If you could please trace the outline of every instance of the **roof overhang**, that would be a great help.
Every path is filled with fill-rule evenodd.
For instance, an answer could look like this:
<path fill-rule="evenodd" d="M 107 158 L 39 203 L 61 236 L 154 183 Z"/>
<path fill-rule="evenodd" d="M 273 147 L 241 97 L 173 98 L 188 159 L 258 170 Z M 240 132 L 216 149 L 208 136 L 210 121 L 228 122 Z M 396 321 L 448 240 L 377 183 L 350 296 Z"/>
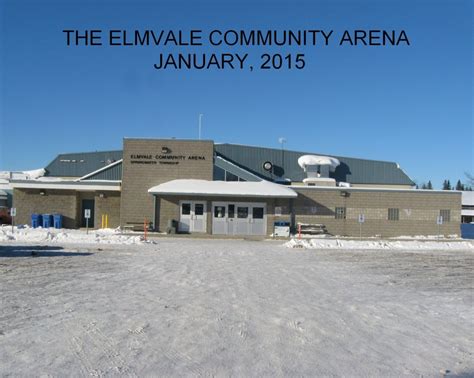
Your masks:
<path fill-rule="evenodd" d="M 10 184 L 12 188 L 25 189 L 45 189 L 68 190 L 91 191 L 121 191 L 121 185 L 120 181 L 83 181 L 79 182 L 75 181 L 52 181 L 30 180 L 11 180 Z"/>
<path fill-rule="evenodd" d="M 155 195 L 190 195 L 195 196 L 232 197 L 273 198 L 293 198 L 297 197 L 297 193 L 293 190 L 287 187 L 280 185 L 271 183 L 267 181 L 251 182 L 238 182 L 212 181 L 193 179 L 177 179 L 153 187 L 148 190 L 149 193 Z"/>

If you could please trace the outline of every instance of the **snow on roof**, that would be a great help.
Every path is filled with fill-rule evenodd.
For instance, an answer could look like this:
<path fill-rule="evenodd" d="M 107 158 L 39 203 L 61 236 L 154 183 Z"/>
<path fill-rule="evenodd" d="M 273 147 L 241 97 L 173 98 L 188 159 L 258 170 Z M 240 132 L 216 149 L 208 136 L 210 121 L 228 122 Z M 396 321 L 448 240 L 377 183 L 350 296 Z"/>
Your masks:
<path fill-rule="evenodd" d="M 252 182 L 238 182 L 212 181 L 193 179 L 176 179 L 150 188 L 148 192 L 152 194 L 160 194 L 177 195 L 181 194 L 192 195 L 232 196 L 243 197 L 262 197 L 285 198 L 290 198 L 297 197 L 297 193 L 291 189 L 287 187 L 266 181 Z"/>
<path fill-rule="evenodd" d="M 298 159 L 298 163 L 301 168 L 306 169 L 307 166 L 316 165 L 328 165 L 333 169 L 334 169 L 341 164 L 340 163 L 338 159 L 331 157 L 327 156 L 315 155 L 303 155 Z"/>
<path fill-rule="evenodd" d="M 0 178 L 3 179 L 36 179 L 43 176 L 46 172 L 44 168 L 40 168 L 40 169 L 25 171 L 0 171 Z"/>
<path fill-rule="evenodd" d="M 462 205 L 469 206 L 474 206 L 474 191 L 463 191 L 462 194 Z"/>

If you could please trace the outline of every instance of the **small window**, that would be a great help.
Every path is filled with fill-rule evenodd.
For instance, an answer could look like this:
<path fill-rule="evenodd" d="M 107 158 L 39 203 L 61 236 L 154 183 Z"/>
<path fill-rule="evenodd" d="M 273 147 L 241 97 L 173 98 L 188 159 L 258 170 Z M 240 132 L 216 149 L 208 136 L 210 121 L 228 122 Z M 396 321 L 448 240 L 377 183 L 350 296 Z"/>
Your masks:
<path fill-rule="evenodd" d="M 197 215 L 203 215 L 204 211 L 204 205 L 202 204 L 195 204 L 194 214 Z"/>
<path fill-rule="evenodd" d="M 346 219 L 346 208 L 344 207 L 336 207 L 335 212 L 335 219 Z"/>
<path fill-rule="evenodd" d="M 231 204 L 233 205 L 228 205 L 228 218 L 234 218 L 235 214 L 235 205 Z"/>
<path fill-rule="evenodd" d="M 239 181 L 239 180 L 238 176 L 235 175 L 227 171 L 226 172 L 226 181 Z"/>
<path fill-rule="evenodd" d="M 237 207 L 237 218 L 247 218 L 248 216 L 248 207 Z"/>
<path fill-rule="evenodd" d="M 264 215 L 264 208 L 262 207 L 253 207 L 253 215 L 252 213 L 253 219 L 263 219 Z"/>
<path fill-rule="evenodd" d="M 388 211 L 388 220 L 393 221 L 398 221 L 399 219 L 399 209 L 397 208 L 389 208 Z"/>
<path fill-rule="evenodd" d="M 440 214 L 439 214 L 442 218 L 444 223 L 449 222 L 450 222 L 450 210 L 448 209 L 442 209 L 444 210 L 440 210 Z"/>
<path fill-rule="evenodd" d="M 225 206 L 215 206 L 214 209 L 214 217 L 217 218 L 224 218 L 225 216 Z"/>
<path fill-rule="evenodd" d="M 191 207 L 190 203 L 183 203 L 181 209 L 181 214 L 184 215 L 190 215 Z"/>

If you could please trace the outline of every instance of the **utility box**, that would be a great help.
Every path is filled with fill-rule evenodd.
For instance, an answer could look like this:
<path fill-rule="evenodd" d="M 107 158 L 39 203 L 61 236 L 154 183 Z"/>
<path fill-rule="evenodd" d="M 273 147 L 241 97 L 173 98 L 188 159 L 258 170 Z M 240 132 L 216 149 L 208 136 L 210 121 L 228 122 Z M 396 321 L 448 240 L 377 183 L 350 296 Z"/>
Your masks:
<path fill-rule="evenodd" d="M 274 222 L 274 234 L 273 232 L 274 237 L 289 237 L 290 235 L 290 222 L 280 221 L 276 222 Z"/>

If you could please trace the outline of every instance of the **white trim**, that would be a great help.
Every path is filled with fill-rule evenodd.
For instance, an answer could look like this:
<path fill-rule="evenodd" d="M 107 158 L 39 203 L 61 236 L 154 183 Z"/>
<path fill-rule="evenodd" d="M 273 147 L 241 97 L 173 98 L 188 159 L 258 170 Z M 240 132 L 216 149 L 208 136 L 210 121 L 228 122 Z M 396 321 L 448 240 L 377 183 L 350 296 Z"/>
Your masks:
<path fill-rule="evenodd" d="M 89 177 L 101 172 L 118 164 L 123 162 L 123 159 L 119 159 L 121 160 L 118 160 L 97 170 L 87 174 L 73 181 L 81 181 Z"/>
<path fill-rule="evenodd" d="M 351 192 L 360 191 L 369 191 L 382 192 L 386 191 L 397 192 L 422 193 L 438 193 L 451 194 L 461 194 L 461 191 L 449 190 L 436 190 L 414 189 L 408 189 L 386 188 L 373 188 L 351 187 L 343 187 L 321 186 L 295 185 L 287 186 L 294 190 L 302 189 L 305 190 L 331 190 Z"/>
<path fill-rule="evenodd" d="M 65 182 L 11 182 L 12 188 L 48 189 L 71 190 L 94 191 L 121 191 L 121 185 L 101 185 L 97 183 L 93 183 L 84 185 L 84 183 L 79 184 L 73 181 Z"/>
<path fill-rule="evenodd" d="M 293 190 L 285 186 L 265 181 L 254 182 L 248 181 L 243 182 L 241 181 L 230 182 L 222 181 L 211 181 L 195 179 L 176 179 L 160 184 L 149 189 L 148 192 L 155 195 L 180 195 L 197 196 L 230 197 L 273 198 L 293 198 L 297 197 L 297 193 Z"/>

